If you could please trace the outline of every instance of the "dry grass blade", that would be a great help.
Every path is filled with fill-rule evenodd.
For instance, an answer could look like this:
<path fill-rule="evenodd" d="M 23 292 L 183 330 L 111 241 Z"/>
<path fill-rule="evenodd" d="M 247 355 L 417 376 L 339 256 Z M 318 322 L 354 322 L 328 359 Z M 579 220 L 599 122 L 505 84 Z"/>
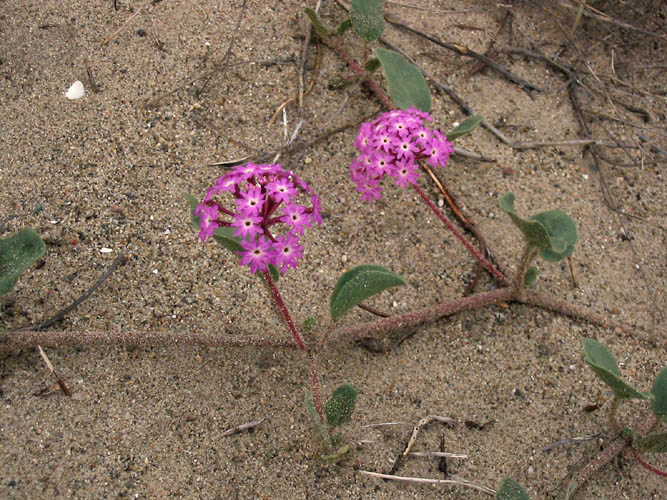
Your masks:
<path fill-rule="evenodd" d="M 460 486 L 476 490 L 491 496 L 495 496 L 496 491 L 490 488 L 476 484 L 466 480 L 451 480 L 411 477 L 399 476 L 388 474 L 384 474 L 370 471 L 358 470 L 359 473 L 373 477 L 389 480 L 393 480 L 417 483 L 426 484 Z"/>

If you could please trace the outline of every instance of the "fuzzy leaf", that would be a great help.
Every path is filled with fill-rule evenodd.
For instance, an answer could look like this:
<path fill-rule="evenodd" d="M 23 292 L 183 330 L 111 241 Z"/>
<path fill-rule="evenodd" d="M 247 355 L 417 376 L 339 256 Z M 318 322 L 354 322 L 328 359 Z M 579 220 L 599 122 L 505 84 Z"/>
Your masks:
<path fill-rule="evenodd" d="M 306 390 L 304 397 L 304 403 L 307 409 L 309 415 L 311 419 L 313 426 L 318 433 L 322 441 L 322 445 L 327 448 L 330 446 L 330 439 L 328 431 L 326 427 L 320 418 L 314 406 L 312 398 L 312 394 Z"/>
<path fill-rule="evenodd" d="M 339 25 L 337 29 L 337 33 L 339 36 L 343 36 L 345 32 L 352 28 L 352 23 L 350 19 L 344 19 Z"/>
<path fill-rule="evenodd" d="M 539 272 L 538 268 L 532 266 L 527 269 L 525 274 L 524 277 L 524 286 L 528 286 L 534 282 L 537 278 Z"/>
<path fill-rule="evenodd" d="M 446 134 L 448 140 L 452 141 L 457 138 L 467 134 L 471 132 L 482 122 L 483 118 L 482 114 L 477 114 L 468 118 L 461 123 L 453 130 Z"/>
<path fill-rule="evenodd" d="M 385 27 L 385 23 L 383 11 L 384 7 L 384 0 L 352 0 L 350 6 L 350 14 L 352 25 L 356 33 L 361 37 L 369 41 L 377 40 L 382 34 Z"/>
<path fill-rule="evenodd" d="M 337 427 L 349 421 L 354 411 L 357 392 L 355 388 L 347 383 L 337 388 L 326 403 L 324 408 L 327 422 L 331 427 Z"/>
<path fill-rule="evenodd" d="M 495 500 L 530 500 L 527 492 L 519 483 L 512 479 L 503 479 L 499 488 L 494 497 Z"/>
<path fill-rule="evenodd" d="M 307 6 L 304 10 L 305 13 L 309 18 L 318 35 L 325 37 L 329 36 L 331 30 L 325 25 L 315 10 Z"/>
<path fill-rule="evenodd" d="M 667 452 L 667 433 L 663 432 L 655 432 L 657 433 L 652 433 L 644 437 L 634 437 L 632 445 L 635 449 L 648 453 L 663 453 Z"/>
<path fill-rule="evenodd" d="M 201 215 L 195 215 L 194 212 L 197 207 L 199 203 L 195 197 L 186 193 L 182 195 L 188 202 L 190 206 L 190 212 L 191 222 L 195 228 L 199 231 L 201 223 Z"/>
<path fill-rule="evenodd" d="M 585 360 L 591 367 L 597 376 L 606 384 L 610 387 L 618 399 L 649 399 L 648 395 L 638 391 L 625 382 L 620 375 L 620 371 L 615 358 L 605 345 L 595 339 L 587 338 L 582 338 L 581 342 L 585 352 Z"/>
<path fill-rule="evenodd" d="M 540 249 L 547 249 L 551 246 L 547 230 L 541 222 L 534 220 L 526 220 L 519 217 L 514 208 L 514 203 L 515 197 L 513 193 L 507 193 L 498 202 L 499 207 L 508 214 L 513 222 L 520 230 L 523 234 L 528 244 L 532 245 Z"/>
<path fill-rule="evenodd" d="M 359 304 L 368 298 L 388 288 L 406 284 L 402 277 L 381 266 L 373 265 L 361 265 L 350 270 L 343 274 L 339 279 L 331 296 L 330 303 L 330 311 L 333 321 L 337 321 L 342 316 L 351 308 Z"/>
<path fill-rule="evenodd" d="M 377 70 L 381 65 L 380 60 L 374 57 L 368 58 L 364 65 L 364 69 L 370 73 L 371 73 Z"/>
<path fill-rule="evenodd" d="M 651 391 L 653 398 L 652 403 L 652 407 L 655 415 L 660 419 L 667 422 L 667 367 L 663 367 L 654 381 Z"/>
<path fill-rule="evenodd" d="M 381 48 L 376 48 L 375 53 L 382 65 L 384 74 L 388 84 L 390 96 L 397 107 L 401 109 L 406 109 L 412 106 L 422 111 L 429 112 L 431 108 L 431 95 L 427 84 L 421 72 L 414 66 L 401 54 L 397 52 Z"/>
<path fill-rule="evenodd" d="M 0 296 L 8 293 L 14 286 L 22 273 L 45 253 L 46 247 L 37 232 L 30 228 L 25 228 L 7 238 L 0 239 Z"/>
<path fill-rule="evenodd" d="M 549 234 L 551 245 L 551 249 L 545 249 L 540 251 L 540 256 L 544 259 L 550 262 L 558 262 L 570 256 L 574 250 L 575 245 L 578 241 L 578 236 L 576 226 L 573 220 L 565 212 L 558 210 L 552 210 L 537 214 L 530 219 L 536 220 L 543 224 Z"/>

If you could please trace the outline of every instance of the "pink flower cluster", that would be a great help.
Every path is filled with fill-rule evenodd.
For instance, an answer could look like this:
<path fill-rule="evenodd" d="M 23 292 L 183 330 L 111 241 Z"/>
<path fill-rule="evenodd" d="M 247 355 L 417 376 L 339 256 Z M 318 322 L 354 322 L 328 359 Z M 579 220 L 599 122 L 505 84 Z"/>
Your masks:
<path fill-rule="evenodd" d="M 372 202 L 381 197 L 382 188 L 379 184 L 384 174 L 393 177 L 397 186 L 405 187 L 409 184 L 415 184 L 419 176 L 417 160 L 426 159 L 432 166 L 445 166 L 451 154 L 454 150 L 452 145 L 440 131 L 426 126 L 424 121 L 433 121 L 429 114 L 413 108 L 405 110 L 394 110 L 381 114 L 375 121 L 363 123 L 354 144 L 360 152 L 350 167 L 351 180 L 357 185 L 357 191 L 361 193 L 362 200 Z"/>
<path fill-rule="evenodd" d="M 280 268 L 283 274 L 289 267 L 296 268 L 298 260 L 302 258 L 303 248 L 299 243 L 299 236 L 303 235 L 305 228 L 322 223 L 320 203 L 320 199 L 309 186 L 295 175 L 282 169 L 281 164 L 255 164 L 249 163 L 237 167 L 217 179 L 214 185 L 210 187 L 204 199 L 193 212 L 201 217 L 199 238 L 203 241 L 214 235 L 214 231 L 220 227 L 229 227 L 236 228 L 233 234 L 241 239 L 240 243 L 244 250 L 238 253 L 241 257 L 241 265 L 248 265 L 253 275 L 257 270 L 265 271 L 270 264 Z M 213 198 L 226 192 L 232 193 L 234 197 L 235 209 L 231 211 Z M 296 202 L 300 192 L 310 195 L 311 206 L 307 207 Z M 287 225 L 287 231 L 282 234 L 273 234 L 277 224 Z M 228 216 L 231 220 L 225 220 L 223 216 Z"/>

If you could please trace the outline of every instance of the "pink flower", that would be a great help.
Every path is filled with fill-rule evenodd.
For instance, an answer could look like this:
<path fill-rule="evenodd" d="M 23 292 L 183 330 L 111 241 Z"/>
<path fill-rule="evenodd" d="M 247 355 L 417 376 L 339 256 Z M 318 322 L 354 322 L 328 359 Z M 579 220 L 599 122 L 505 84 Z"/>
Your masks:
<path fill-rule="evenodd" d="M 253 274 L 258 270 L 265 271 L 268 264 L 272 263 L 273 255 L 270 242 L 266 237 L 262 236 L 256 239 L 242 240 L 241 245 L 246 251 L 237 252 L 237 254 L 241 256 L 241 265 L 249 265 L 251 273 Z"/>
<path fill-rule="evenodd" d="M 283 273 L 290 268 L 296 268 L 298 261 L 303 255 L 303 247 L 299 245 L 299 236 L 314 223 L 322 224 L 320 200 L 311 187 L 291 172 L 284 171 L 279 164 L 246 164 L 238 167 L 218 179 L 208 191 L 204 201 L 197 206 L 194 212 L 201 217 L 199 238 L 203 241 L 213 236 L 215 229 L 222 226 L 235 228 L 234 235 L 244 250 L 237 253 L 241 256 L 240 264 L 249 266 L 252 273 L 266 270 L 268 265 L 280 266 Z M 226 208 L 219 199 L 224 195 L 234 199 L 234 210 Z M 297 201 L 301 197 L 310 199 L 311 206 L 302 205 Z M 282 210 L 282 215 L 275 216 L 277 210 Z M 231 219 L 224 220 L 225 215 Z"/>
<path fill-rule="evenodd" d="M 281 235 L 277 237 L 277 241 L 273 243 L 273 246 L 275 253 L 274 265 L 281 267 L 281 272 L 284 274 L 288 269 L 288 267 L 296 268 L 298 259 L 302 258 L 303 252 L 303 247 L 298 242 L 298 237 L 292 234 L 290 235 Z"/>

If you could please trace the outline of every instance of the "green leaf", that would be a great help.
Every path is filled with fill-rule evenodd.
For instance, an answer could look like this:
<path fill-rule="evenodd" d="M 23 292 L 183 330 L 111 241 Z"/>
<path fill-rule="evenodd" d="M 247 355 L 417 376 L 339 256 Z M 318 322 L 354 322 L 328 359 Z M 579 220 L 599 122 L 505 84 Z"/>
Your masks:
<path fill-rule="evenodd" d="M 385 27 L 385 23 L 383 11 L 384 7 L 384 0 L 352 0 L 350 6 L 350 14 L 352 25 L 356 33 L 361 37 L 369 41 L 377 40 L 382 34 Z"/>
<path fill-rule="evenodd" d="M 527 269 L 525 274 L 524 277 L 524 286 L 528 286 L 534 282 L 537 278 L 539 272 L 538 268 L 532 266 Z"/>
<path fill-rule="evenodd" d="M 339 36 L 343 36 L 345 32 L 352 28 L 352 21 L 349 19 L 344 19 L 339 25 L 337 29 L 337 33 Z"/>
<path fill-rule="evenodd" d="M 236 252 L 245 251 L 241 244 L 241 238 L 237 236 L 234 236 L 235 228 L 231 227 L 227 227 L 223 226 L 215 229 L 213 233 L 213 237 L 216 242 L 233 252 L 236 256 Z"/>
<path fill-rule="evenodd" d="M 350 270 L 343 274 L 339 279 L 331 296 L 330 303 L 330 311 L 333 321 L 337 321 L 342 316 L 351 308 L 359 304 L 368 298 L 388 288 L 406 284 L 402 277 L 381 266 L 373 265 L 361 265 Z"/>
<path fill-rule="evenodd" d="M 304 10 L 305 13 L 309 18 L 316 32 L 322 37 L 328 37 L 331 31 L 323 22 L 316 11 L 310 7 L 306 7 Z"/>
<path fill-rule="evenodd" d="M 186 193 L 182 195 L 188 202 L 190 206 L 190 212 L 191 222 L 195 228 L 199 231 L 201 223 L 201 215 L 195 215 L 194 212 L 197 207 L 199 203 L 195 197 Z"/>
<path fill-rule="evenodd" d="M 643 437 L 638 436 L 633 439 L 632 447 L 636 449 L 648 453 L 663 453 L 667 452 L 667 433 L 663 432 L 655 432 Z"/>
<path fill-rule="evenodd" d="M 483 116 L 479 113 L 468 118 L 461 123 L 453 130 L 446 134 L 447 139 L 450 141 L 467 134 L 471 132 L 483 121 Z"/>
<path fill-rule="evenodd" d="M 326 403 L 324 409 L 328 425 L 332 427 L 337 427 L 349 421 L 354 411 L 357 393 L 356 389 L 352 386 L 348 384 L 344 384 L 337 388 Z"/>
<path fill-rule="evenodd" d="M 545 249 L 540 251 L 540 256 L 544 259 L 550 262 L 558 262 L 570 256 L 574 250 L 574 247 L 578 241 L 578 236 L 576 226 L 573 220 L 565 212 L 558 210 L 552 210 L 537 214 L 530 218 L 543 224 L 549 235 L 551 245 L 551 249 Z"/>
<path fill-rule="evenodd" d="M 375 71 L 379 68 L 381 64 L 378 58 L 372 57 L 367 60 L 364 65 L 364 69 L 370 73 L 374 72 Z"/>
<path fill-rule="evenodd" d="M 667 367 L 663 367 L 654 381 L 651 391 L 653 398 L 652 403 L 652 407 L 655 415 L 663 421 L 667 421 Z"/>
<path fill-rule="evenodd" d="M 495 500 L 530 500 L 527 492 L 519 483 L 512 479 L 503 479 L 499 488 L 494 497 Z"/>
<path fill-rule="evenodd" d="M 585 352 L 585 360 L 591 367 L 597 376 L 612 389 L 616 397 L 621 400 L 631 398 L 638 399 L 649 399 L 649 395 L 639 392 L 624 381 L 620 375 L 620 371 L 615 358 L 605 345 L 595 339 L 587 338 L 582 338 L 581 342 Z"/>
<path fill-rule="evenodd" d="M 7 238 L 0 239 L 0 296 L 8 293 L 14 286 L 22 273 L 45 253 L 46 247 L 37 232 L 30 228 L 25 228 Z"/>
<path fill-rule="evenodd" d="M 380 61 L 383 67 L 383 72 L 387 81 L 389 89 L 389 93 L 396 106 L 401 109 L 406 109 L 412 106 L 425 112 L 429 112 L 431 108 L 431 94 L 424 78 L 419 70 L 414 66 L 401 54 L 397 52 L 381 48 L 376 48 L 375 51 L 376 56 Z"/>
<path fill-rule="evenodd" d="M 318 433 L 322 441 L 323 446 L 328 448 L 330 445 L 330 439 L 328 431 L 325 425 L 321 420 L 319 415 L 316 410 L 312 398 L 312 394 L 306 390 L 304 397 L 304 403 L 307 409 L 309 415 L 311 419 L 313 426 Z"/>
<path fill-rule="evenodd" d="M 514 203 L 515 195 L 512 193 L 507 193 L 498 202 L 499 207 L 508 214 L 513 222 L 522 232 L 527 243 L 540 249 L 546 249 L 551 247 L 547 230 L 541 222 L 537 221 L 526 220 L 519 217 L 514 208 Z"/>
<path fill-rule="evenodd" d="M 575 480 L 571 480 L 569 483 L 567 488 L 565 494 L 564 500 L 570 500 L 571 497 L 575 491 L 577 487 L 577 483 Z"/>

